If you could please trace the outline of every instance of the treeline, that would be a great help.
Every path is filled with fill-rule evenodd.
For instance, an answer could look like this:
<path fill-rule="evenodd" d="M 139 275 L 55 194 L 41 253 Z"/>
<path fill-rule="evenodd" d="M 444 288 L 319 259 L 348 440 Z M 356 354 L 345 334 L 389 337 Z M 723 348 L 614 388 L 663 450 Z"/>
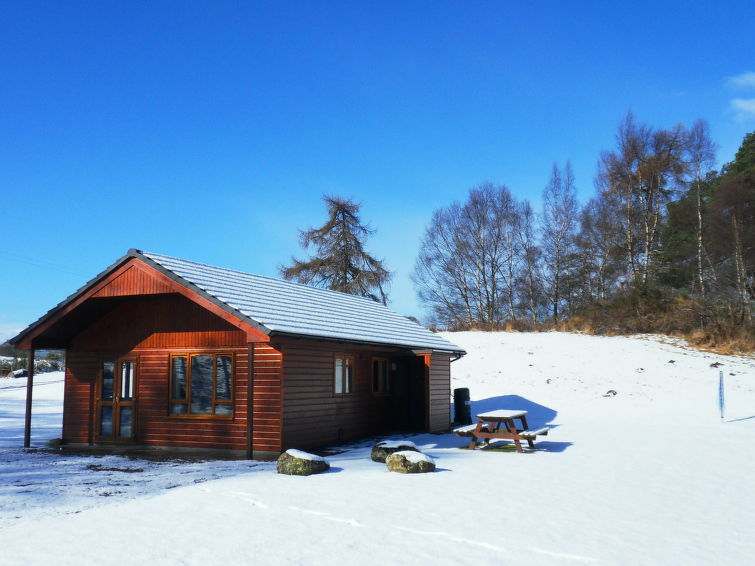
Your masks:
<path fill-rule="evenodd" d="M 6 342 L 0 345 L 0 377 L 18 377 L 25 376 L 28 368 L 28 352 L 24 350 L 17 350 Z M 35 363 L 35 372 L 39 373 L 53 371 L 63 370 L 65 365 L 64 356 L 64 352 L 59 350 L 40 350 L 36 352 Z"/>
<path fill-rule="evenodd" d="M 542 210 L 535 212 L 529 202 L 515 198 L 507 187 L 489 183 L 471 189 L 466 200 L 437 210 L 426 230 L 413 277 L 421 300 L 429 309 L 433 325 L 449 329 L 566 327 L 603 332 L 679 332 L 700 342 L 737 341 L 747 347 L 752 347 L 755 252 L 755 132 L 747 135 L 733 162 L 713 171 L 716 150 L 705 121 L 660 130 L 636 121 L 630 112 L 620 123 L 613 148 L 600 154 L 595 195 L 582 208 L 578 205 L 574 175 L 568 161 L 563 168 L 554 165 L 543 193 Z"/>

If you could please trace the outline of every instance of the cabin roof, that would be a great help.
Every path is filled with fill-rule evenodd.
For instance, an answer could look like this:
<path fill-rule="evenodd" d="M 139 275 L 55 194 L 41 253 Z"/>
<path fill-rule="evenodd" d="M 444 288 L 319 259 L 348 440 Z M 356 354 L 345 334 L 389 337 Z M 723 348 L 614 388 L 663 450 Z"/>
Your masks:
<path fill-rule="evenodd" d="M 269 335 L 286 335 L 373 344 L 400 346 L 412 349 L 427 349 L 464 355 L 465 350 L 383 305 L 367 298 L 205 264 L 160 254 L 133 249 L 114 266 L 131 258 L 136 258 L 153 267 L 177 282 L 191 289 Z M 10 341 L 16 343 L 46 319 L 76 297 L 89 286 L 91 282 Z M 96 279 L 111 271 L 112 266 Z"/>

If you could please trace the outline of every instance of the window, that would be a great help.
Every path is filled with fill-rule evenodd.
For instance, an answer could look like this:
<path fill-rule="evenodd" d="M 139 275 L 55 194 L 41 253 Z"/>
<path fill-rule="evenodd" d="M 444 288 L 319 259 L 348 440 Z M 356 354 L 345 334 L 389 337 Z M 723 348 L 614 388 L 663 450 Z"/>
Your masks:
<path fill-rule="evenodd" d="M 170 415 L 190 415 L 231 416 L 233 412 L 232 400 L 233 380 L 233 357 L 229 354 L 183 354 L 170 356 Z"/>
<path fill-rule="evenodd" d="M 387 359 L 381 358 L 373 358 L 372 363 L 372 392 L 376 394 L 389 394 L 389 363 Z"/>
<path fill-rule="evenodd" d="M 334 368 L 334 375 L 335 379 L 334 386 L 334 393 L 337 395 L 342 395 L 351 394 L 353 390 L 353 356 L 346 356 L 338 355 L 335 357 Z"/>

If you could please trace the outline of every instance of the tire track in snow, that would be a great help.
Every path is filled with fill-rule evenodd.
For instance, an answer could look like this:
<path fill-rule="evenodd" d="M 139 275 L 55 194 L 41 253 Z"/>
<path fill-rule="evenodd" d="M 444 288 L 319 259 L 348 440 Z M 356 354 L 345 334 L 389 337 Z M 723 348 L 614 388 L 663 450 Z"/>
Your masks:
<path fill-rule="evenodd" d="M 255 494 L 247 493 L 248 492 L 230 491 L 229 494 L 237 496 L 243 501 L 248 503 L 255 507 L 258 507 L 262 509 L 266 509 L 269 507 L 266 503 L 253 499 L 254 495 Z"/>
<path fill-rule="evenodd" d="M 310 510 L 305 509 L 293 506 L 289 506 L 288 509 L 309 515 L 318 516 L 326 520 L 334 522 L 346 524 L 350 526 L 359 528 L 363 528 L 365 525 L 354 519 L 346 519 L 333 516 L 325 512 Z"/>
<path fill-rule="evenodd" d="M 512 550 L 511 546 L 503 548 L 487 542 L 475 540 L 457 536 L 443 531 L 425 531 L 404 527 L 396 526 L 395 529 L 413 534 L 437 537 L 454 542 L 471 545 L 480 548 L 510 555 Z M 551 551 L 531 547 L 526 549 L 522 548 L 517 549 L 518 553 L 528 551 L 540 554 L 571 561 L 590 563 L 596 561 L 593 558 Z"/>

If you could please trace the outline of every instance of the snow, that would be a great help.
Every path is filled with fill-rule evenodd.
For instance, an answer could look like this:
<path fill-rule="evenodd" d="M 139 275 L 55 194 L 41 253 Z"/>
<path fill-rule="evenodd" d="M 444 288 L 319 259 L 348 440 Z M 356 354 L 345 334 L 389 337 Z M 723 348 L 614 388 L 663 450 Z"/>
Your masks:
<path fill-rule="evenodd" d="M 485 419 L 490 419 L 505 418 L 503 419 L 517 418 L 521 416 L 526 416 L 526 412 L 519 410 L 495 410 L 491 411 L 488 411 L 483 414 L 476 415 Z"/>
<path fill-rule="evenodd" d="M 286 453 L 295 458 L 303 460 L 312 461 L 318 461 L 327 462 L 327 460 L 323 457 L 300 450 L 294 449 L 287 449 Z"/>
<path fill-rule="evenodd" d="M 384 440 L 376 444 L 383 447 L 388 448 L 400 448 L 402 447 L 417 448 L 413 442 L 406 440 Z"/>
<path fill-rule="evenodd" d="M 750 565 L 755 554 L 755 492 L 751 484 L 755 471 L 755 362 L 752 358 L 723 356 L 687 349 L 683 343 L 655 338 L 595 337 L 560 333 L 522 334 L 469 332 L 445 335 L 470 353 L 452 365 L 453 386 L 470 388 L 473 415 L 494 410 L 526 410 L 529 427 L 551 426 L 549 437 L 538 437 L 535 450 L 521 455 L 509 450 L 465 450 L 468 440 L 451 434 L 396 437 L 390 440 L 409 440 L 436 461 L 435 474 L 391 475 L 384 465 L 369 460 L 374 439 L 338 448 L 344 452 L 329 456 L 330 472 L 297 479 L 275 473 L 275 462 L 149 460 L 111 455 L 74 455 L 22 448 L 25 379 L 0 380 L 0 565 L 120 565 L 126 556 L 131 563 L 199 565 L 232 563 L 329 565 L 334 562 L 452 564 Z M 62 373 L 35 377 L 32 443 L 37 449 L 61 433 Z M 717 395 L 719 370 L 726 378 L 726 416 L 720 421 Z"/>
<path fill-rule="evenodd" d="M 430 463 L 434 463 L 434 459 L 427 455 L 419 452 L 408 450 L 403 451 L 398 451 L 393 454 L 405 457 L 409 462 L 414 463 L 426 462 Z"/>

